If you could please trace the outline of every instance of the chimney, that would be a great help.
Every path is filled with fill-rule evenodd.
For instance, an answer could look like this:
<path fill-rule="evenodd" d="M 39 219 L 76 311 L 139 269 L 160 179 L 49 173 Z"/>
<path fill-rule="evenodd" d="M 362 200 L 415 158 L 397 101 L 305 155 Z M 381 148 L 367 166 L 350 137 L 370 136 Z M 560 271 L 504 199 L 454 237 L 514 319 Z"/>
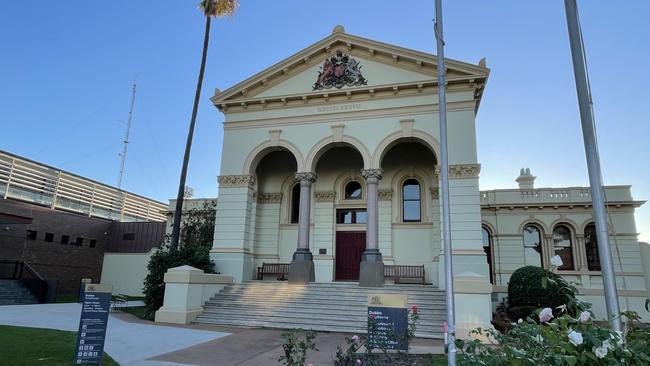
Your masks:
<path fill-rule="evenodd" d="M 520 174 L 516 181 L 519 185 L 520 190 L 521 189 L 534 189 L 534 182 L 536 178 L 536 177 L 532 175 L 529 168 L 523 168 L 520 170 Z"/>

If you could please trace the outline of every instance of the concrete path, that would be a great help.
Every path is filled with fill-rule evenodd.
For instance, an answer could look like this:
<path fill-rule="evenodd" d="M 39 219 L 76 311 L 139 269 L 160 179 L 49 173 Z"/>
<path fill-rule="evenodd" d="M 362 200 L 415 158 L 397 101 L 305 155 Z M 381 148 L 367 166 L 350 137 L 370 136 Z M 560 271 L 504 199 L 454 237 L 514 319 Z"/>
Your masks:
<path fill-rule="evenodd" d="M 137 366 L 176 365 L 180 363 L 164 363 L 160 361 L 145 361 L 150 358 L 158 355 L 183 349 L 230 335 L 228 333 L 159 325 L 129 322 L 122 320 L 111 314 L 108 323 L 107 336 L 105 348 L 106 352 L 122 366 Z M 81 304 L 75 303 L 67 304 L 48 304 L 0 306 L 0 324 L 27 327 L 56 329 L 61 330 L 74 331 L 78 330 L 81 311 Z"/>

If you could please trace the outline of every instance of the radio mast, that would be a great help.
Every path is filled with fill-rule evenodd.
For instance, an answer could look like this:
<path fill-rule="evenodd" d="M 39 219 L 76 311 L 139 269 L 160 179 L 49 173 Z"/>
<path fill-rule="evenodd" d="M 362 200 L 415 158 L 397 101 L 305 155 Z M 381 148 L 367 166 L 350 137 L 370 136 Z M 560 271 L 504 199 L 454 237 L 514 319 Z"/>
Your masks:
<path fill-rule="evenodd" d="M 129 140 L 130 131 L 132 120 L 136 90 L 136 83 L 135 78 L 132 85 L 132 94 L 130 108 L 128 118 L 127 127 L 124 140 L 123 141 L 123 149 L 121 155 L 121 161 L 118 182 L 118 186 L 117 184 L 118 189 L 121 189 L 127 152 Z"/>

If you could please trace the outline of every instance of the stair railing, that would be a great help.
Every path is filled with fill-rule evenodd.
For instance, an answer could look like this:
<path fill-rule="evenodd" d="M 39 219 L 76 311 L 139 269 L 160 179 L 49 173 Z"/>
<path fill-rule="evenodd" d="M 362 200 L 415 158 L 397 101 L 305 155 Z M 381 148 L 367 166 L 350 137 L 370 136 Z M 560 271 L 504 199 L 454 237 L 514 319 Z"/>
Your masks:
<path fill-rule="evenodd" d="M 31 292 L 37 299 L 41 303 L 45 302 L 48 287 L 46 280 L 26 262 L 22 261 L 0 260 L 0 279 L 6 279 L 17 280 Z"/>

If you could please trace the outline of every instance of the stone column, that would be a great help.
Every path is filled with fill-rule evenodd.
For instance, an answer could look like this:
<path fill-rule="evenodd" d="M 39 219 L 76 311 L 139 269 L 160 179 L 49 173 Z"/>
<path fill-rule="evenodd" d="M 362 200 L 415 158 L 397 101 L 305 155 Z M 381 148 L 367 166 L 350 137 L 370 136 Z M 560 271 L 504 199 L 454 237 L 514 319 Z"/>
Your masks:
<path fill-rule="evenodd" d="M 366 248 L 362 256 L 362 260 L 360 266 L 359 285 L 365 287 L 383 287 L 384 283 L 384 266 L 378 244 L 378 182 L 382 177 L 383 169 L 363 169 L 361 172 L 367 183 L 367 221 Z"/>
<path fill-rule="evenodd" d="M 293 256 L 293 259 L 290 265 L 288 277 L 290 283 L 303 283 L 314 282 L 315 276 L 313 257 L 309 249 L 310 219 L 311 187 L 312 183 L 316 181 L 317 175 L 312 172 L 298 172 L 295 176 L 300 183 L 299 229 L 298 236 L 297 249 Z"/>

